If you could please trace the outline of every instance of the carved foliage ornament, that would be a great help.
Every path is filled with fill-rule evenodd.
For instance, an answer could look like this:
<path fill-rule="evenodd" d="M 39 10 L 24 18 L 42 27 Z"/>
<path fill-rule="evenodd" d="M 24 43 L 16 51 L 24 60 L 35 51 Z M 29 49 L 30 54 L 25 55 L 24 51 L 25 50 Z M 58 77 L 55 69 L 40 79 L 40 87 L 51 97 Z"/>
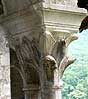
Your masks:
<path fill-rule="evenodd" d="M 72 35 L 71 34 L 68 38 L 62 39 L 60 39 L 56 41 L 54 40 L 56 39 L 52 38 L 50 39 L 49 35 L 50 36 L 54 37 L 53 36 L 50 32 L 50 35 L 45 32 L 46 38 L 47 40 L 44 42 L 46 46 L 46 42 L 47 44 L 49 41 L 53 41 L 53 46 L 52 44 L 51 46 L 52 43 L 48 43 L 50 44 L 48 45 L 50 49 L 51 50 L 45 49 L 48 51 L 46 55 L 46 53 L 44 54 L 42 54 L 39 46 L 39 44 L 41 43 L 37 42 L 36 38 L 28 37 L 24 36 L 22 39 L 22 43 L 21 44 L 19 43 L 21 45 L 17 45 L 16 50 L 17 55 L 19 60 L 20 65 L 24 67 L 22 68 L 26 68 L 26 65 L 30 66 L 36 70 L 39 74 L 40 76 L 40 74 L 44 75 L 42 76 L 42 80 L 43 78 L 48 81 L 53 81 L 54 79 L 54 70 L 57 69 L 58 69 L 61 74 L 63 74 L 64 71 L 67 66 L 74 62 L 74 59 L 70 59 L 68 56 L 68 58 L 64 58 L 66 57 L 66 50 L 67 46 L 65 45 L 68 45 L 71 41 L 76 40 L 76 37 Z M 47 41 L 48 39 L 48 42 Z M 61 76 L 62 78 L 62 75 Z"/>

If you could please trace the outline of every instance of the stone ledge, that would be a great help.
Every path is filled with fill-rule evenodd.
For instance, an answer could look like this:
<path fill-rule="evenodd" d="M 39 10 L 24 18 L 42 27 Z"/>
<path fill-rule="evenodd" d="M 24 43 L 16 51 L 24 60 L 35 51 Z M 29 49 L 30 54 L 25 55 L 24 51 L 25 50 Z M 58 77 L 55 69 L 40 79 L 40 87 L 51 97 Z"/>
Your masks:
<path fill-rule="evenodd" d="M 43 3 L 44 10 L 50 10 L 57 11 L 61 12 L 59 11 L 63 12 L 62 11 L 66 13 L 71 13 L 83 15 L 87 14 L 87 10 L 84 10 L 86 9 L 75 7 L 77 8 L 67 7 L 66 5 L 54 4 L 49 4 Z"/>

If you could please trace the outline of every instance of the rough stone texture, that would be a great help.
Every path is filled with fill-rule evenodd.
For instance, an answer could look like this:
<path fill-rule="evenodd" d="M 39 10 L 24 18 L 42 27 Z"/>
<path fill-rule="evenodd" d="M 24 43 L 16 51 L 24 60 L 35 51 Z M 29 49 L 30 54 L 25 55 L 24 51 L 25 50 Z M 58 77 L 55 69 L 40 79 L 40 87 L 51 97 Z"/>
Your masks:
<path fill-rule="evenodd" d="M 5 38 L 5 32 L 3 28 L 1 26 L 0 28 L 0 32 L 1 30 L 0 35 L 0 99 L 10 99 L 10 60 L 9 53 L 9 49 L 10 48 L 6 47 L 7 43 L 7 40 Z"/>

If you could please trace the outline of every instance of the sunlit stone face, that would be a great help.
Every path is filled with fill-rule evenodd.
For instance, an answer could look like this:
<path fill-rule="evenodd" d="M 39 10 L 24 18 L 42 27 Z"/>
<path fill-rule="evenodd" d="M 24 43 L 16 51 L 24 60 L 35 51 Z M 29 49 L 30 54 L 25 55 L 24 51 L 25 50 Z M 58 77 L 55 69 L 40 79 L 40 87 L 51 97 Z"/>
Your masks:
<path fill-rule="evenodd" d="M 11 91 L 10 90 L 10 62 L 9 49 L 7 46 L 7 41 L 4 34 L 5 34 L 4 30 L 0 25 L 0 99 L 3 99 L 7 97 L 9 99 L 10 99 L 11 92 L 10 94 Z"/>

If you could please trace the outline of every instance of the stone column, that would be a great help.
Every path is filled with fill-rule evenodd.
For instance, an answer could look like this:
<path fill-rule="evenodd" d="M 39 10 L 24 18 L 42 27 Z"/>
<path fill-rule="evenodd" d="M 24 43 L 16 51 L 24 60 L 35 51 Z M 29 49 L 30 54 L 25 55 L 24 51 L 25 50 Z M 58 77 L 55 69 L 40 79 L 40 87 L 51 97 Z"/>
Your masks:
<path fill-rule="evenodd" d="M 57 85 L 56 86 L 52 85 L 50 86 L 48 85 L 45 90 L 44 96 L 45 94 L 46 99 L 62 99 L 61 92 L 61 86 Z"/>
<path fill-rule="evenodd" d="M 45 87 L 45 91 L 46 99 L 62 99 L 61 91 L 62 87 L 62 81 L 59 76 L 59 72 L 58 69 L 55 69 L 54 73 L 54 77 L 52 82 L 50 81 L 47 82 L 47 86 Z"/>
<path fill-rule="evenodd" d="M 52 56 L 49 55 L 45 57 L 44 63 L 44 67 L 46 74 L 47 81 L 45 83 L 44 90 L 43 94 L 45 99 L 61 99 L 61 90 L 62 84 L 60 78 L 59 80 L 60 76 L 59 78 L 59 73 L 56 61 Z"/>
<path fill-rule="evenodd" d="M 73 35 L 70 35 L 64 39 L 60 39 L 56 41 L 51 33 L 47 33 L 49 34 L 46 33 L 46 39 L 47 37 L 46 42 L 47 43 L 49 44 L 45 44 L 49 47 L 46 47 L 47 53 L 48 53 L 50 54 L 46 55 L 43 61 L 44 62 L 43 64 L 46 77 L 46 83 L 45 81 L 43 96 L 44 94 L 44 99 L 62 99 L 61 93 L 62 83 L 62 77 L 64 72 L 67 67 L 75 61 L 75 59 L 73 58 L 69 58 L 71 57 L 66 56 L 66 50 L 68 46 L 70 43 L 78 38 L 77 36 L 72 34 Z M 51 40 L 54 43 L 49 43 Z M 52 52 L 47 52 L 50 51 Z"/>

